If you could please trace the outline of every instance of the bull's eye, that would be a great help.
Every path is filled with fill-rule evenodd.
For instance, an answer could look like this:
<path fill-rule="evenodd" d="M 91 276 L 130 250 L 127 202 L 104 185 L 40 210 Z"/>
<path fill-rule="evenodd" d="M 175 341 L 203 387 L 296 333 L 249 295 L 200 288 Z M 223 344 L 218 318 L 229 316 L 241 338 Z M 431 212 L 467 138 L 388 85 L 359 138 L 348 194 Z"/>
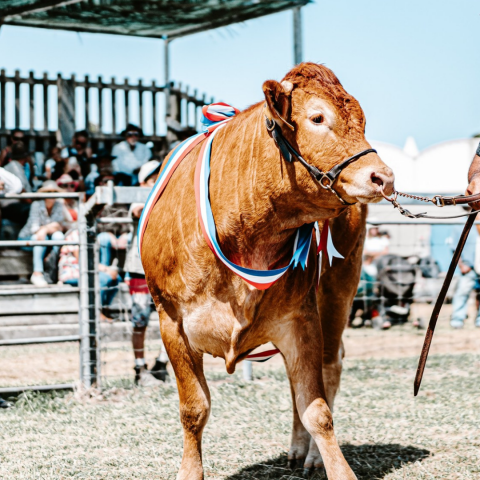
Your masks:
<path fill-rule="evenodd" d="M 323 115 L 319 114 L 311 118 L 311 121 L 315 124 L 322 124 L 324 122 L 324 118 Z"/>

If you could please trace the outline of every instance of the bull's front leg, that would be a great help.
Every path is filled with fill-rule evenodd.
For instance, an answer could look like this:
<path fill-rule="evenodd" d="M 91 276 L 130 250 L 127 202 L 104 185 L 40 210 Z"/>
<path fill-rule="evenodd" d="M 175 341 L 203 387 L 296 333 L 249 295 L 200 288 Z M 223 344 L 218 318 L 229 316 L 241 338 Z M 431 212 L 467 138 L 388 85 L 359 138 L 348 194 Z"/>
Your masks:
<path fill-rule="evenodd" d="M 311 436 L 305 428 L 299 416 L 295 401 L 295 392 L 291 381 L 289 378 L 292 399 L 293 413 L 293 419 L 291 445 L 288 454 L 288 459 L 289 467 L 293 469 L 297 467 L 303 466 L 308 453 L 311 439 Z"/>
<path fill-rule="evenodd" d="M 181 466 L 177 476 L 177 480 L 200 480 L 204 479 L 202 460 L 202 433 L 209 417 L 211 401 L 208 386 L 204 375 L 202 355 L 193 351 L 185 339 L 183 330 L 177 321 L 173 321 L 162 309 L 160 314 L 161 335 L 176 377 L 178 388 L 180 408 L 180 418 L 182 423 L 184 436 L 183 453 Z"/>
<path fill-rule="evenodd" d="M 343 260 L 334 260 L 332 266 L 327 266 L 325 258 L 317 296 L 317 303 L 321 321 L 324 341 L 323 377 L 328 403 L 332 412 L 335 397 L 339 388 L 344 352 L 342 340 L 343 331 L 346 327 L 360 278 L 365 231 L 367 207 L 363 205 L 358 204 L 349 208 L 331 223 L 332 238 L 336 248 L 345 256 Z"/>
<path fill-rule="evenodd" d="M 340 449 L 334 433 L 332 414 L 327 402 L 327 398 L 322 378 L 323 348 L 321 325 L 316 310 L 312 309 L 307 317 L 288 320 L 287 329 L 282 328 L 282 337 L 274 340 L 274 342 L 283 354 L 288 375 L 291 383 L 294 400 L 298 415 L 305 429 L 311 436 L 321 453 L 329 480 L 355 480 L 356 476 L 347 463 Z"/>

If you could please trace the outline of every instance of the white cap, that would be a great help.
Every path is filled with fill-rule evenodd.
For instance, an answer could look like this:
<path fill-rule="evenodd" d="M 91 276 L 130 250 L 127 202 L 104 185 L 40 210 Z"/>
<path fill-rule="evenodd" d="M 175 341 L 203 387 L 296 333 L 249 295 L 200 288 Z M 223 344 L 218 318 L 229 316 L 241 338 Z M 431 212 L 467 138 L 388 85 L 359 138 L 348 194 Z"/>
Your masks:
<path fill-rule="evenodd" d="M 142 183 L 150 176 L 159 168 L 161 164 L 156 160 L 152 160 L 142 165 L 138 174 L 138 179 L 139 183 Z"/>

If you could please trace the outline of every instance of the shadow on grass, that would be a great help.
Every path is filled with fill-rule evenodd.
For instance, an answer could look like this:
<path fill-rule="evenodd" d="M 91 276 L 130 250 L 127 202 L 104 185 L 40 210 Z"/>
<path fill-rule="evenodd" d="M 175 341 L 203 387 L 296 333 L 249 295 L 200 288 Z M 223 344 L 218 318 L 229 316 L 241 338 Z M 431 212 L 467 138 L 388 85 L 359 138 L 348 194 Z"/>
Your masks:
<path fill-rule="evenodd" d="M 346 444 L 341 447 L 347 461 L 357 476 L 359 480 L 381 480 L 389 473 L 399 468 L 403 465 L 420 461 L 429 456 L 430 451 L 410 446 L 404 446 L 397 444 L 376 444 L 354 445 Z M 303 468 L 292 470 L 287 467 L 287 455 L 283 454 L 267 461 L 246 467 L 234 475 L 229 476 L 226 480 L 294 480 L 308 477 L 303 475 Z M 317 472 L 307 478 L 311 480 L 323 480 L 327 479 L 325 472 Z"/>

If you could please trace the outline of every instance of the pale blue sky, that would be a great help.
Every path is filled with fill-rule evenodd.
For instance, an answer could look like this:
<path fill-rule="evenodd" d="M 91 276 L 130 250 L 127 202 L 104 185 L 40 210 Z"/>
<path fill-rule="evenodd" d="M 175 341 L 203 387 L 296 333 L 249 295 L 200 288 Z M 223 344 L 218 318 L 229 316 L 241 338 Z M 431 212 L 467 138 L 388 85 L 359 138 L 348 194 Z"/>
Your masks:
<path fill-rule="evenodd" d="M 446 140 L 470 136 L 480 131 L 480 2 L 476 0 L 435 1 L 431 0 L 405 0 L 395 2 L 382 0 L 342 0 L 332 1 L 318 0 L 303 9 L 304 27 L 304 59 L 321 63 L 333 69 L 349 92 L 359 100 L 366 113 L 368 137 L 402 146 L 409 135 L 413 135 L 421 148 Z M 292 13 L 286 12 L 245 23 L 176 40 L 171 45 L 171 78 L 241 108 L 262 99 L 261 85 L 265 79 L 279 79 L 292 67 Z M 65 74 L 115 76 L 119 82 L 128 77 L 133 81 L 141 78 L 148 82 L 155 78 L 158 84 L 163 83 L 163 45 L 160 40 L 66 32 L 3 26 L 0 31 L 0 65 L 10 73 L 17 68 L 24 74 L 33 69 L 38 75 L 47 70 L 52 77 L 58 72 Z"/>

